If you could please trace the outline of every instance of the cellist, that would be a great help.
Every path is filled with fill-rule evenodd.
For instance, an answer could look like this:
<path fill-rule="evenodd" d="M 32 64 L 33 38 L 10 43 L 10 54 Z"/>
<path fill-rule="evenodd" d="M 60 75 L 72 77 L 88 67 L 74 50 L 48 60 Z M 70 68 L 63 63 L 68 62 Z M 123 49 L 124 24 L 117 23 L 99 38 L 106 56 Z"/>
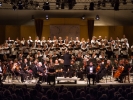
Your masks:
<path fill-rule="evenodd" d="M 120 79 L 119 82 L 122 83 L 123 83 L 123 80 L 126 75 L 128 75 L 131 68 L 130 63 L 129 65 L 129 60 L 127 59 L 125 59 L 124 64 L 124 69 L 120 75 L 119 78 Z M 129 79 L 128 81 L 130 82 Z"/>

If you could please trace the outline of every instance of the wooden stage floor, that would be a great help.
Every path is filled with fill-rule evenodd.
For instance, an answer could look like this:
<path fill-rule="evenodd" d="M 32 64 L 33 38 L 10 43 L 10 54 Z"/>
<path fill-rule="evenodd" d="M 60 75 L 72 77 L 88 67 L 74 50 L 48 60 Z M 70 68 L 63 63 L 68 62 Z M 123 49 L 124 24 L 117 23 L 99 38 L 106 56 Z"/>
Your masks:
<path fill-rule="evenodd" d="M 107 83 L 105 77 L 104 79 L 100 80 L 100 82 L 95 84 L 95 85 L 89 85 L 92 86 L 97 86 L 98 85 L 105 86 L 114 85 L 112 86 L 123 85 L 133 85 L 133 81 L 131 78 L 130 84 L 126 79 L 126 82 L 124 83 L 120 83 L 113 78 L 112 77 L 111 82 L 109 78 L 107 78 Z M 37 84 L 37 80 L 36 79 L 30 80 L 25 80 L 27 81 L 23 83 L 21 82 L 20 81 L 20 77 L 19 80 L 16 80 L 6 79 L 6 81 L 2 83 L 5 85 L 10 85 L 14 84 L 18 86 L 21 86 L 25 84 L 28 86 L 35 86 Z M 57 84 L 57 80 L 55 86 L 62 86 L 60 85 L 69 86 L 74 86 L 81 87 L 88 86 L 87 81 L 85 78 L 83 81 L 80 81 L 80 79 L 77 79 L 77 85 L 76 83 L 75 85 L 73 80 L 63 80 L 59 82 L 61 83 Z M 47 84 L 47 82 L 44 82 L 40 85 L 46 87 L 51 86 Z M 92 84 L 92 80 L 91 83 Z"/>

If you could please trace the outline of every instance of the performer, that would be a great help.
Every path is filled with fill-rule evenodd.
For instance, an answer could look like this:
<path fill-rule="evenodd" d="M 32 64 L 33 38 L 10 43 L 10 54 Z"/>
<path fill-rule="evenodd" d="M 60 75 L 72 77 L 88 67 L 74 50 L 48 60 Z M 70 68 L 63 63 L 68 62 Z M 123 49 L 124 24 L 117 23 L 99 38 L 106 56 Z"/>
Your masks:
<path fill-rule="evenodd" d="M 44 70 L 42 66 L 42 62 L 38 62 L 37 67 L 37 72 L 39 79 L 37 83 L 40 84 L 43 82 L 45 73 L 44 74 Z"/>
<path fill-rule="evenodd" d="M 71 56 L 67 50 L 66 53 L 64 55 L 64 60 L 63 58 L 64 62 L 64 76 L 66 79 L 67 75 L 67 74 L 70 68 L 70 63 L 71 65 L 70 61 L 71 63 Z"/>
<path fill-rule="evenodd" d="M 123 83 L 123 80 L 126 75 L 128 75 L 131 68 L 130 63 L 129 65 L 129 60 L 127 59 L 125 59 L 125 60 L 124 64 L 125 62 L 124 69 L 120 75 L 119 78 L 120 79 L 119 82 L 122 83 Z M 130 81 L 129 80 L 129 82 L 130 82 Z"/>
<path fill-rule="evenodd" d="M 89 65 L 88 64 L 86 71 L 87 69 L 86 73 L 87 71 L 87 76 L 89 83 L 90 86 L 90 81 L 91 77 L 93 80 L 93 84 L 94 86 L 96 75 L 96 69 L 92 62 L 90 62 Z"/>
<path fill-rule="evenodd" d="M 104 61 L 99 61 L 98 64 L 100 67 L 99 71 L 97 73 L 96 78 L 96 82 L 99 83 L 99 82 L 102 78 L 105 74 L 106 76 L 106 71 Z"/>
<path fill-rule="evenodd" d="M 54 86 L 55 84 L 55 80 L 56 72 L 54 66 L 55 65 L 51 65 L 48 70 L 48 76 L 47 80 L 49 85 L 51 85 L 51 83 L 52 81 Z"/>

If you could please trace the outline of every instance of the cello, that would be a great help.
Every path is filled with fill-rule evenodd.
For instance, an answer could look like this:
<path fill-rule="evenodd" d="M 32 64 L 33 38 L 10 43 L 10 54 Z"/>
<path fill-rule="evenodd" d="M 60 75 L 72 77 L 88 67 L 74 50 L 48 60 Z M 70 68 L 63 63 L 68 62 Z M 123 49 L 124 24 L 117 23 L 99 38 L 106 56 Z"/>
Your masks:
<path fill-rule="evenodd" d="M 124 70 L 124 66 L 119 66 L 115 73 L 114 74 L 114 78 L 119 78 L 119 77 L 123 71 Z"/>

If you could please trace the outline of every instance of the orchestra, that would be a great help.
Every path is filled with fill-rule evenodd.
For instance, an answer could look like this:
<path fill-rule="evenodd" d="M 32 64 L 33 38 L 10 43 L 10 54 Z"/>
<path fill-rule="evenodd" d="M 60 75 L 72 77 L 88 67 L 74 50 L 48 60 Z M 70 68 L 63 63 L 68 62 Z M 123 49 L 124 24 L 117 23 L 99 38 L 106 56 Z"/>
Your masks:
<path fill-rule="evenodd" d="M 97 37 L 95 36 L 92 37 L 92 40 L 88 39 L 86 41 L 83 37 L 80 42 L 79 36 L 74 39 L 71 37 L 66 36 L 66 37 L 63 41 L 63 37 L 59 37 L 53 36 L 53 40 L 50 36 L 47 41 L 45 37 L 42 37 L 40 40 L 38 36 L 34 41 L 30 35 L 27 41 L 24 37 L 20 40 L 17 37 L 16 40 L 11 40 L 10 36 L 4 43 L 0 45 L 0 59 L 2 64 L 0 64 L 0 74 L 1 78 L 3 77 L 2 81 L 4 82 L 8 73 L 12 73 L 13 78 L 20 75 L 22 84 L 27 78 L 27 76 L 31 78 L 33 77 L 38 78 L 38 83 L 46 82 L 47 80 L 48 75 L 49 71 L 49 68 L 54 68 L 54 73 L 55 77 L 65 77 L 63 78 L 76 76 L 77 77 L 81 79 L 79 80 L 84 80 L 83 75 L 84 74 L 89 75 L 88 72 L 88 66 L 94 66 L 95 70 L 94 69 L 95 75 L 95 81 L 98 82 L 105 76 L 108 75 L 111 75 L 112 72 L 114 78 L 119 79 L 119 82 L 123 82 L 122 81 L 125 75 L 127 75 L 128 71 L 132 66 L 133 60 L 132 62 L 133 56 L 132 57 L 133 46 L 129 46 L 128 40 L 124 34 L 121 40 L 118 36 L 114 40 L 111 36 L 108 40 L 106 36 L 103 39 L 102 36 Z M 131 51 L 131 57 L 130 59 L 129 50 Z M 89 72 L 90 74 L 90 70 L 89 68 Z M 4 63 L 7 62 L 6 64 Z"/>

